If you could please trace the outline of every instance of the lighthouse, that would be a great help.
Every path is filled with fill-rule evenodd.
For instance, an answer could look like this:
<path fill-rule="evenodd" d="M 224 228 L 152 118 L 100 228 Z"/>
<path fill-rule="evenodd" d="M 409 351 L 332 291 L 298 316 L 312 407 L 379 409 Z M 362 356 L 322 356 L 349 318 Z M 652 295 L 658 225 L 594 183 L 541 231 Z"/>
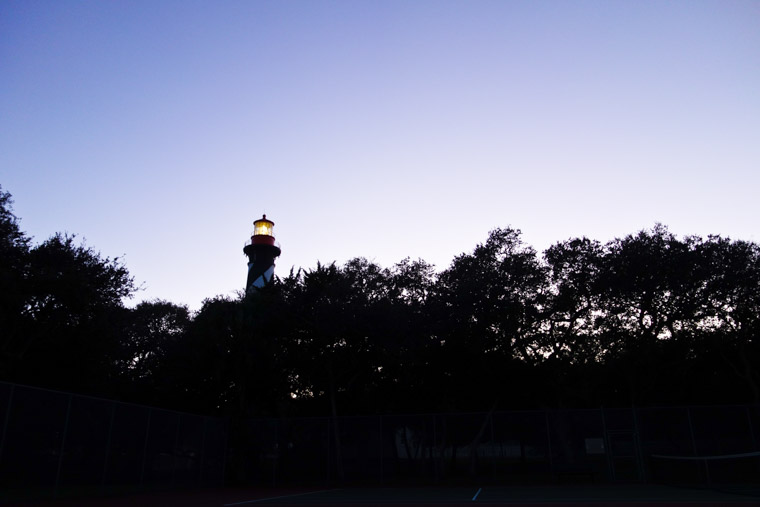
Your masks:
<path fill-rule="evenodd" d="M 281 249 L 275 243 L 275 238 L 273 234 L 274 221 L 268 220 L 265 213 L 262 218 L 254 221 L 254 230 L 249 243 L 247 242 L 243 250 L 244 254 L 248 257 L 248 273 L 246 287 L 246 293 L 250 293 L 253 289 L 253 287 L 260 288 L 270 281 L 273 276 L 275 263 L 275 258 L 280 255 Z"/>

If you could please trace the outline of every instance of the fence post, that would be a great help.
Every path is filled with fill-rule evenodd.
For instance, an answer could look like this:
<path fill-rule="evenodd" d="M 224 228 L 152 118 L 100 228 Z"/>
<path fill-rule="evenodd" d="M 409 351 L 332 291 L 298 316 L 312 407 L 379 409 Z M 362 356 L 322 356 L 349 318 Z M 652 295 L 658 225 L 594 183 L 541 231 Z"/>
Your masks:
<path fill-rule="evenodd" d="M 379 423 L 379 434 L 380 440 L 379 438 L 380 452 L 380 484 L 384 486 L 384 448 L 383 419 L 383 415 L 378 415 Z"/>
<path fill-rule="evenodd" d="M 107 439 L 105 456 L 104 457 L 103 474 L 101 484 L 101 492 L 105 489 L 107 479 L 108 463 L 110 457 L 110 453 L 112 440 L 112 435 L 115 418 L 116 407 L 116 403 L 112 403 L 112 408 Z"/>
<path fill-rule="evenodd" d="M 759 450 L 754 430 L 752 416 L 749 405 L 745 405 L 745 411 L 747 419 L 752 445 L 753 450 Z"/>
<path fill-rule="evenodd" d="M 14 395 L 15 388 L 15 384 L 11 384 L 10 392 L 9 396 L 6 410 L 5 419 L 3 425 L 2 435 L 0 437 L 0 463 L 2 463 L 2 458 L 4 447 L 11 411 L 12 403 Z"/>
<path fill-rule="evenodd" d="M 689 424 L 689 430 L 692 443 L 693 454 L 695 457 L 699 455 L 695 437 L 694 433 L 690 407 L 686 407 L 688 424 Z M 701 461 L 703 461 L 707 484 L 709 488 L 711 481 L 708 462 L 706 459 Z"/>
<path fill-rule="evenodd" d="M 633 422 L 634 432 L 633 436 L 634 444 L 634 452 L 641 481 L 646 483 L 649 482 L 644 463 L 644 455 L 642 447 L 643 444 L 640 431 L 638 417 L 638 412 L 635 406 L 631 406 L 631 411 Z"/>
<path fill-rule="evenodd" d="M 689 432 L 692 445 L 692 451 L 694 456 L 698 456 L 698 451 L 694 434 L 691 413 L 690 407 L 686 407 L 687 419 L 689 427 Z"/>
<path fill-rule="evenodd" d="M 608 475 L 612 481 L 616 480 L 614 465 L 614 460 L 612 455 L 613 449 L 608 437 L 608 433 L 606 423 L 606 419 L 603 407 L 600 407 L 600 412 L 602 424 L 603 432 L 603 442 L 608 470 Z"/>
<path fill-rule="evenodd" d="M 65 447 L 65 442 L 67 435 L 72 401 L 73 395 L 69 393 L 66 415 L 63 432 L 62 431 L 61 441 L 59 449 L 59 457 L 56 475 L 54 493 L 57 497 L 59 490 L 60 480 L 60 476 L 64 457 Z"/>
<path fill-rule="evenodd" d="M 206 434 L 208 430 L 208 417 L 205 415 L 203 419 L 204 421 L 202 437 L 199 465 L 199 481 L 202 485 L 203 481 L 203 473 L 205 466 L 205 450 Z"/>
<path fill-rule="evenodd" d="M 496 475 L 496 466 L 497 462 L 495 448 L 496 450 L 496 443 L 494 425 L 494 416 L 495 412 L 491 412 L 489 416 L 490 420 L 491 434 L 491 443 L 490 447 L 491 459 L 491 475 L 494 476 Z"/>
<path fill-rule="evenodd" d="M 549 410 L 544 410 L 546 426 L 547 433 L 548 455 L 550 469 L 553 469 L 553 457 L 551 441 L 551 431 L 549 419 Z"/>
<path fill-rule="evenodd" d="M 279 420 L 274 420 L 274 442 L 272 456 L 272 488 L 276 487 L 277 481 L 277 470 L 279 459 L 280 450 L 279 439 Z"/>
<path fill-rule="evenodd" d="M 140 483 L 140 487 L 142 488 L 144 484 L 146 465 L 147 454 L 148 442 L 150 434 L 150 429 L 152 413 L 153 409 L 151 408 L 148 413 L 148 417 L 146 427 L 146 434 L 143 449 L 143 456 L 142 461 Z"/>
<path fill-rule="evenodd" d="M 227 462 L 229 450 L 229 444 L 231 429 L 232 422 L 231 418 L 227 418 L 227 430 L 225 434 L 224 450 L 222 460 L 222 484 L 226 484 L 226 476 Z"/>
<path fill-rule="evenodd" d="M 433 422 L 433 469 L 435 472 L 435 482 L 438 482 L 440 480 L 444 470 L 439 469 L 443 460 L 443 454 L 446 450 L 441 444 L 440 453 L 441 455 L 439 460 L 438 451 L 438 414 L 432 414 Z"/>
<path fill-rule="evenodd" d="M 179 434 L 181 419 L 181 414 L 177 412 L 177 422 L 175 436 L 174 444 L 172 454 L 172 473 L 171 484 L 173 485 L 175 484 L 177 464 L 177 459 L 179 439 Z"/>
<path fill-rule="evenodd" d="M 329 487 L 330 481 L 330 456 L 331 444 L 330 437 L 331 431 L 330 424 L 331 422 L 329 418 L 326 418 L 327 428 L 326 427 L 327 433 L 327 454 L 326 479 L 325 485 Z"/>

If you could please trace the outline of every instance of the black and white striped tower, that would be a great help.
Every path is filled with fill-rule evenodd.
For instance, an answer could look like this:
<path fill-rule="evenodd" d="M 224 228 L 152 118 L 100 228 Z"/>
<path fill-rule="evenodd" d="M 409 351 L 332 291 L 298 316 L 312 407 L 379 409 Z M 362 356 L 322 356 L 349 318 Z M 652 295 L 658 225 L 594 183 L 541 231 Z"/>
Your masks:
<path fill-rule="evenodd" d="M 265 213 L 262 218 L 253 222 L 254 226 L 254 231 L 250 241 L 244 248 L 244 252 L 248 257 L 248 273 L 246 287 L 246 293 L 251 292 L 254 287 L 260 288 L 270 281 L 274 274 L 275 260 L 281 253 L 281 249 L 275 243 L 275 239 L 273 235 L 273 230 L 274 222 L 267 220 Z"/>

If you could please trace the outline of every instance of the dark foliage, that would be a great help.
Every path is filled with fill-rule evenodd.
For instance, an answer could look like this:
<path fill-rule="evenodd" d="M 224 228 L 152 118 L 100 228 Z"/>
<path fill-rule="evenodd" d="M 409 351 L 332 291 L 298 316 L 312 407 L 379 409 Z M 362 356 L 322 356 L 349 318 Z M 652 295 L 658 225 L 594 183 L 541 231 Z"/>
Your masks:
<path fill-rule="evenodd" d="M 239 421 L 255 415 L 327 415 L 394 412 L 463 411 L 541 407 L 583 407 L 760 401 L 760 246 L 717 236 L 678 238 L 661 225 L 604 244 L 585 238 L 572 238 L 553 245 L 541 255 L 522 242 L 519 229 L 497 229 L 470 253 L 461 254 L 441 273 L 423 261 L 406 259 L 388 269 L 362 258 L 295 271 L 244 297 L 207 299 L 195 315 L 184 306 L 162 301 L 145 302 L 127 309 L 122 302 L 136 291 L 133 281 L 121 260 L 105 258 L 71 236 L 56 235 L 33 247 L 12 212 L 10 195 L 0 191 L 0 315 L 2 379 L 105 395 L 162 406 L 232 416 Z"/>

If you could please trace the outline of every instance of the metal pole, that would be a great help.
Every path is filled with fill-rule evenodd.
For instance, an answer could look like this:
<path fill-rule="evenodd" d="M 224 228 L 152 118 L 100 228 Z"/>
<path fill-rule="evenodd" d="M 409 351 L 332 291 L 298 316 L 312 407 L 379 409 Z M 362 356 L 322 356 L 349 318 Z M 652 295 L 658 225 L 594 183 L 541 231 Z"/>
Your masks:
<path fill-rule="evenodd" d="M 686 408 L 687 415 L 687 419 L 689 427 L 689 431 L 692 445 L 692 451 L 694 456 L 698 455 L 695 437 L 694 434 L 691 415 L 691 411 L 689 407 Z"/>
<path fill-rule="evenodd" d="M 12 403 L 14 395 L 15 389 L 15 384 L 11 384 L 9 396 L 7 404 L 5 417 L 3 425 L 2 435 L 0 438 L 0 463 L 2 463 L 2 458 L 4 447 L 11 411 Z"/>
<path fill-rule="evenodd" d="M 380 484 L 383 485 L 384 483 L 384 465 L 383 461 L 384 453 L 384 447 L 383 422 L 382 415 L 378 415 L 379 425 L 379 435 L 380 439 L 379 443 L 380 447 Z"/>
<path fill-rule="evenodd" d="M 327 456 L 326 479 L 326 483 L 325 481 L 326 486 L 329 486 L 330 480 L 330 451 L 331 447 L 330 436 L 331 431 L 330 424 L 330 419 L 328 418 L 326 419 L 327 425 Z"/>
<path fill-rule="evenodd" d="M 152 409 L 149 409 L 146 427 L 146 432 L 143 450 L 143 454 L 141 471 L 140 486 L 141 488 L 144 484 L 144 481 L 146 466 L 147 453 L 148 443 L 150 432 L 150 426 L 152 413 Z"/>
<path fill-rule="evenodd" d="M 698 451 L 695 437 L 694 433 L 690 407 L 686 408 L 687 413 L 687 417 L 692 445 L 693 455 L 698 457 Z M 704 468 L 706 477 L 707 485 L 710 486 L 711 482 L 709 467 L 707 460 L 703 460 Z"/>
<path fill-rule="evenodd" d="M 227 432 L 225 432 L 224 450 L 222 460 L 222 483 L 223 485 L 226 479 L 227 457 L 229 450 L 229 439 L 231 428 L 232 423 L 230 417 L 227 420 Z"/>
<path fill-rule="evenodd" d="M 496 458 L 495 447 L 496 443 L 494 425 L 494 411 L 489 416 L 490 421 L 491 433 L 491 443 L 490 447 L 491 461 L 491 473 L 495 475 L 496 463 L 497 462 Z"/>
<path fill-rule="evenodd" d="M 551 434 L 549 420 L 549 412 L 546 410 L 544 411 L 545 415 L 546 427 L 547 433 L 548 455 L 550 468 L 553 469 L 553 457 L 551 441 Z"/>
<path fill-rule="evenodd" d="M 59 449 L 59 457 L 57 470 L 56 475 L 54 492 L 56 496 L 58 495 L 60 482 L 60 478 L 63 462 L 65 447 L 65 442 L 67 435 L 73 395 L 69 394 L 66 415 L 63 432 L 61 437 L 61 441 Z"/>
<path fill-rule="evenodd" d="M 112 439 L 112 434 L 115 418 L 116 407 L 116 403 L 112 403 L 112 408 L 107 439 L 106 450 L 104 458 L 103 474 L 101 484 L 101 490 L 102 492 L 105 488 L 107 477 L 108 463 L 110 456 L 111 445 Z"/>
<path fill-rule="evenodd" d="M 274 438 L 272 466 L 272 484 L 273 488 L 276 487 L 277 479 L 277 467 L 279 456 L 280 449 L 279 448 L 279 421 L 275 420 L 274 423 Z"/>
<path fill-rule="evenodd" d="M 177 461 L 178 448 L 179 440 L 179 434 L 181 418 L 181 414 L 177 413 L 177 422 L 175 436 L 174 446 L 172 454 L 173 457 L 172 462 L 172 473 L 171 484 L 174 485 L 176 477 Z"/>
<path fill-rule="evenodd" d="M 436 482 L 440 479 L 439 462 L 440 464 L 437 454 L 438 454 L 437 427 L 437 418 L 436 414 L 432 414 L 433 422 L 433 455 L 434 459 L 433 463 L 434 473 L 434 477 Z M 443 451 L 443 449 L 440 450 Z"/>
<path fill-rule="evenodd" d="M 208 430 L 208 417 L 203 417 L 203 429 L 200 454 L 199 469 L 199 482 L 203 484 L 203 473 L 205 465 L 205 450 L 206 434 Z"/>
<path fill-rule="evenodd" d="M 608 442 L 608 433 L 606 423 L 606 419 L 603 407 L 600 407 L 600 412 L 602 424 L 603 432 L 603 443 L 608 469 L 608 473 L 610 478 L 615 482 L 616 478 L 614 467 L 614 463 L 612 455 L 612 448 L 610 442 Z"/>
<path fill-rule="evenodd" d="M 758 450 L 757 442 L 756 437 L 754 431 L 752 417 L 749 404 L 745 408 L 745 409 L 749 430 L 750 435 L 752 443 L 752 447 L 754 450 Z"/>
<path fill-rule="evenodd" d="M 634 431 L 633 435 L 634 445 L 634 452 L 640 479 L 644 482 L 647 482 L 644 466 L 643 453 L 641 446 L 642 445 L 640 435 L 637 411 L 635 406 L 632 406 L 631 410 L 633 421 Z"/>

